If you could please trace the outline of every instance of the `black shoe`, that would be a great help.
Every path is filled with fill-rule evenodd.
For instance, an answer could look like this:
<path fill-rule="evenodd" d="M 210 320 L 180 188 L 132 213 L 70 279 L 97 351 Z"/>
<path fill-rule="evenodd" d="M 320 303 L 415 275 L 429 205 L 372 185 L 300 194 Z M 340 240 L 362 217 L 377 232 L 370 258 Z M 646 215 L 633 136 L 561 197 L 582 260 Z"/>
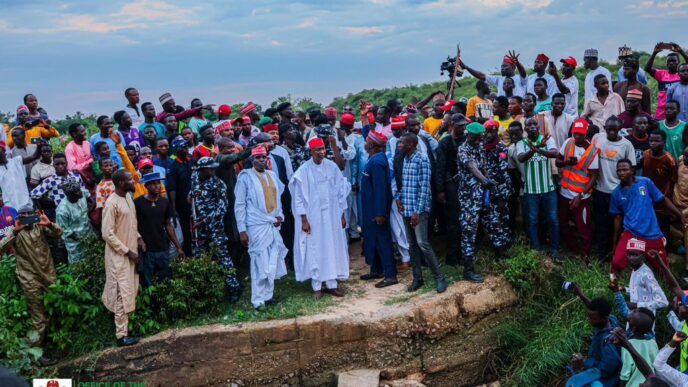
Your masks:
<path fill-rule="evenodd" d="M 407 291 L 410 292 L 414 292 L 424 286 L 424 284 L 423 280 L 416 280 L 414 279 L 412 283 L 408 288 Z"/>
<path fill-rule="evenodd" d="M 357 242 L 360 242 L 361 240 L 360 236 L 355 238 L 349 238 L 348 243 L 349 244 L 353 244 Z"/>
<path fill-rule="evenodd" d="M 396 279 L 384 279 L 384 280 L 377 283 L 375 285 L 376 288 L 382 288 L 398 284 L 398 280 Z"/>
<path fill-rule="evenodd" d="M 275 305 L 279 302 L 273 298 L 270 299 L 264 302 L 265 305 L 270 306 Z"/>
<path fill-rule="evenodd" d="M 445 279 L 443 278 L 438 280 L 437 279 L 436 288 L 437 293 L 441 293 L 445 292 L 447 288 L 447 284 Z"/>
<path fill-rule="evenodd" d="M 362 275 L 359 278 L 362 280 L 367 280 L 380 279 L 384 278 L 384 275 L 380 274 L 370 273 Z"/>
<path fill-rule="evenodd" d="M 137 344 L 140 340 L 140 338 L 136 337 L 126 336 L 117 340 L 117 345 L 120 347 L 125 346 L 129 346 Z"/>
<path fill-rule="evenodd" d="M 235 304 L 240 301 L 241 295 L 241 290 L 237 290 L 235 291 L 234 291 L 229 295 L 228 300 L 230 304 Z"/>
<path fill-rule="evenodd" d="M 463 278 L 465 280 L 476 283 L 482 283 L 484 282 L 484 278 L 482 275 L 478 274 L 471 270 L 464 273 Z"/>
<path fill-rule="evenodd" d="M 39 366 L 42 367 L 46 367 L 54 365 L 57 363 L 57 360 L 53 359 L 51 359 L 45 356 L 41 356 L 38 360 Z"/>

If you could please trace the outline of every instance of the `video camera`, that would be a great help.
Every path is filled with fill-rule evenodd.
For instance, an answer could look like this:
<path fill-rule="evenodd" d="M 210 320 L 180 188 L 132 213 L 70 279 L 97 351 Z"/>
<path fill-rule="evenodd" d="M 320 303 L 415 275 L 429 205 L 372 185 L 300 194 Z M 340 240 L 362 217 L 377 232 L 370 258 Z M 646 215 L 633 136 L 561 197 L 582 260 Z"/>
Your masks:
<path fill-rule="evenodd" d="M 440 75 L 444 75 L 445 71 L 449 74 L 446 74 L 451 78 L 453 75 L 454 69 L 456 65 L 456 57 L 452 57 L 448 56 L 446 60 L 447 61 L 442 62 L 440 68 L 441 72 Z M 461 77 L 463 74 L 463 69 L 459 68 L 457 72 L 457 77 Z"/>

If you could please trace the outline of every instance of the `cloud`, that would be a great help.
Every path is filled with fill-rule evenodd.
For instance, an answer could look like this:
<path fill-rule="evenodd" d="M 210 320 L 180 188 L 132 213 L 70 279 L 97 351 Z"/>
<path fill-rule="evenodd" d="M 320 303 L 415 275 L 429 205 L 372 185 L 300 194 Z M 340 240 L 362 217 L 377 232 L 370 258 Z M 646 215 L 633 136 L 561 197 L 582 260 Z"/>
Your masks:
<path fill-rule="evenodd" d="M 71 31 L 104 34 L 130 28 L 135 28 L 136 24 L 131 23 L 114 25 L 98 21 L 93 17 L 88 15 L 77 15 L 68 17 L 63 20 L 58 21 L 58 27 L 53 29 L 49 29 L 45 32 L 52 32 Z"/>
<path fill-rule="evenodd" d="M 250 32 L 239 35 L 239 36 L 242 41 L 248 41 L 255 40 L 258 36 L 258 34 L 254 32 Z"/>
<path fill-rule="evenodd" d="M 306 19 L 297 25 L 298 28 L 305 29 L 314 27 L 316 23 L 316 20 L 314 19 Z"/>
<path fill-rule="evenodd" d="M 394 26 L 367 26 L 363 27 L 343 27 L 345 31 L 346 31 L 352 34 L 365 36 L 376 35 L 391 32 L 394 30 Z"/>
<path fill-rule="evenodd" d="M 256 16 L 269 14 L 271 13 L 271 9 L 269 8 L 255 8 L 257 9 L 252 9 L 251 14 L 251 16 L 256 17 Z"/>
<path fill-rule="evenodd" d="M 140 0 L 138 1 L 133 1 L 123 6 L 120 11 L 111 15 L 114 18 L 127 20 L 136 20 L 140 19 L 148 21 L 154 21 L 165 24 L 175 23 L 190 25 L 199 23 L 192 18 L 193 10 L 181 8 L 163 1 L 149 0 Z"/>
<path fill-rule="evenodd" d="M 283 46 L 283 43 L 278 40 L 270 40 L 270 45 L 273 46 Z"/>
<path fill-rule="evenodd" d="M 477 0 L 478 6 L 482 5 L 483 7 L 490 8 L 500 8 L 519 7 L 527 9 L 541 9 L 549 7 L 553 2 L 553 0 Z M 476 12 L 475 1 L 470 2 L 465 0 L 436 0 L 425 4 L 423 7 L 427 9 L 438 10 L 438 9 L 445 10 L 453 10 L 460 9 L 464 10 L 471 9 Z"/>

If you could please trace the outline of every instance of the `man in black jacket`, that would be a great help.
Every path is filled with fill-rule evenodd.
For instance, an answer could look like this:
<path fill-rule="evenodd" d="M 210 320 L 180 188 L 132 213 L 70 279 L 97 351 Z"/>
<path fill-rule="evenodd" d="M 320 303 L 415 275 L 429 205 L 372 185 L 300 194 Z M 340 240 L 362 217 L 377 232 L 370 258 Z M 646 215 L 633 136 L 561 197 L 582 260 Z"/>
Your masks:
<path fill-rule="evenodd" d="M 451 118 L 449 134 L 441 139 L 438 146 L 436 168 L 434 175 L 434 182 L 439 204 L 443 207 L 446 223 L 446 238 L 447 246 L 445 263 L 449 265 L 458 265 L 461 261 L 460 247 L 461 233 L 459 221 L 458 184 L 456 179 L 457 169 L 457 154 L 458 148 L 465 140 L 465 129 L 468 122 L 465 116 L 460 113 L 454 113 Z"/>
<path fill-rule="evenodd" d="M 234 211 L 235 196 L 234 191 L 237 179 L 236 164 L 248 158 L 252 148 L 248 147 L 240 152 L 235 152 L 236 148 L 236 144 L 230 139 L 225 137 L 220 137 L 217 142 L 219 154 L 216 158 L 219 166 L 216 170 L 216 176 L 225 183 L 227 187 L 227 191 L 226 195 L 229 209 L 225 215 L 224 220 L 224 224 L 225 232 L 229 239 L 229 248 L 230 254 L 236 261 L 237 266 L 239 261 L 244 262 L 246 251 L 245 247 L 240 242 Z"/>

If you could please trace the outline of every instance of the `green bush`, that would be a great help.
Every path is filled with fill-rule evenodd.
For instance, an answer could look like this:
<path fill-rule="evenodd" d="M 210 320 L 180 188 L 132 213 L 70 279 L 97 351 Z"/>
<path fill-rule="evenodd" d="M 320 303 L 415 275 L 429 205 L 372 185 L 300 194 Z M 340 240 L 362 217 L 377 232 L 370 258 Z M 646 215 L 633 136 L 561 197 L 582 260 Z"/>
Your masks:
<path fill-rule="evenodd" d="M 505 278 L 520 292 L 528 292 L 532 290 L 542 282 L 545 272 L 542 266 L 543 257 L 538 252 L 521 246 L 513 248 L 512 258 L 506 264 L 507 268 L 504 271 Z"/>
<path fill-rule="evenodd" d="M 31 348 L 26 342 L 25 337 L 34 342 L 38 337 L 38 333 L 32 329 L 31 319 L 28 312 L 26 299 L 15 274 L 16 262 L 14 257 L 3 256 L 0 266 L 0 363 L 12 372 L 21 374 L 31 372 L 33 363 L 42 355 L 42 350 L 38 348 Z"/>
<path fill-rule="evenodd" d="M 45 309 L 51 317 L 51 323 L 48 337 L 58 349 L 63 350 L 72 345 L 74 336 L 93 327 L 96 321 L 96 317 L 103 312 L 103 307 L 99 297 L 90 293 L 87 288 L 87 280 L 81 278 L 65 265 L 59 265 L 57 269 L 58 275 L 56 282 L 50 286 L 49 291 L 44 298 Z"/>

